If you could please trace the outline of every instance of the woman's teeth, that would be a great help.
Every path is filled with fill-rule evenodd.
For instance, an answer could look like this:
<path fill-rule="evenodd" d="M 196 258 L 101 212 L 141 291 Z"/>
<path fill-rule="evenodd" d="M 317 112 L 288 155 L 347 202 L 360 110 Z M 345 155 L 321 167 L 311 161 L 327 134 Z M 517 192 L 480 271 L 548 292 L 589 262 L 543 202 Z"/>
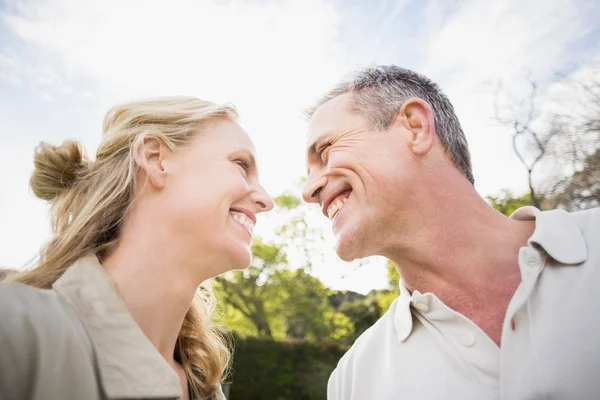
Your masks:
<path fill-rule="evenodd" d="M 233 219 L 237 222 L 244 226 L 249 232 L 251 234 L 252 234 L 254 226 L 253 222 L 244 214 L 242 213 L 232 212 L 231 214 Z"/>
<path fill-rule="evenodd" d="M 333 219 L 339 210 L 343 207 L 347 200 L 347 198 L 343 198 L 343 199 L 335 201 L 329 206 L 327 210 L 328 217 L 330 220 L 334 220 Z"/>

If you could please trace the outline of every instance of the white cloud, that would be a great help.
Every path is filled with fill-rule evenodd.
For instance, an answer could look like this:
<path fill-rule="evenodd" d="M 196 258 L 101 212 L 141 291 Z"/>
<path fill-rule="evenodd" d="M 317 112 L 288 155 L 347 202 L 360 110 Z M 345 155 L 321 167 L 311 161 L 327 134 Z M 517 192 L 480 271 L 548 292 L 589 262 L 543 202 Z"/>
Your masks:
<path fill-rule="evenodd" d="M 393 62 L 418 69 L 440 83 L 456 108 L 471 145 L 478 191 L 487 196 L 505 187 L 523 191 L 525 175 L 512 153 L 507 130 L 494 124 L 491 89 L 481 84 L 501 77 L 516 94 L 520 92 L 515 77 L 529 70 L 534 78 L 548 79 L 550 73 L 565 66 L 566 58 L 575 64 L 581 61 L 569 53 L 571 45 L 583 39 L 595 25 L 588 17 L 600 8 L 592 2 L 580 8 L 581 0 L 483 2 L 475 0 L 455 1 L 430 0 L 419 8 L 419 2 L 400 0 L 358 5 L 322 0 L 251 1 L 175 0 L 168 2 L 136 0 L 22 0 L 5 2 L 0 21 L 15 40 L 2 39 L 0 50 L 0 82 L 28 100 L 18 108 L 10 94 L 0 93 L 0 104 L 7 112 L 0 121 L 0 132 L 10 132 L 9 146 L 0 153 L 7 168 L 0 169 L 4 192 L 0 201 L 0 264 L 19 265 L 33 255 L 47 233 L 44 205 L 28 192 L 27 181 L 33 148 L 39 140 L 59 141 L 73 134 L 85 143 L 91 153 L 98 143 L 102 114 L 116 102 L 154 95 L 189 94 L 217 101 L 234 101 L 242 113 L 242 123 L 256 142 L 263 183 L 274 194 L 293 186 L 304 173 L 303 153 L 305 125 L 300 116 L 302 108 L 356 65 Z M 330 251 L 332 241 L 327 221 L 315 211 L 314 221 L 326 231 L 326 262 L 314 272 L 331 286 L 362 291 L 385 285 L 383 262 L 353 271 Z M 32 91 L 45 100 L 33 102 Z"/>
<path fill-rule="evenodd" d="M 40 140 L 58 141 L 74 132 L 92 154 L 99 141 L 98 133 L 102 113 L 116 102 L 154 95 L 189 94 L 217 101 L 233 101 L 241 111 L 242 123 L 256 142 L 263 183 L 271 193 L 278 193 L 295 185 L 304 172 L 305 124 L 301 117 L 302 108 L 312 102 L 319 93 L 346 72 L 344 45 L 339 42 L 340 14 L 329 2 L 315 0 L 295 0 L 267 3 L 175 0 L 168 3 L 138 0 L 128 1 L 31 0 L 14 4 L 13 11 L 5 12 L 4 21 L 23 46 L 0 51 L 1 72 L 5 82 L 23 81 L 43 99 L 65 105 L 53 118 L 63 121 L 43 129 L 31 125 L 21 128 L 21 133 L 10 138 L 14 144 L 4 160 L 18 166 L 19 174 L 11 178 L 1 212 L 10 227 L 22 227 L 19 232 L 2 229 L 0 263 L 17 266 L 33 255 L 47 234 L 46 208 L 28 192 L 27 183 L 33 147 Z M 370 289 L 363 279 L 347 285 L 339 278 L 348 272 L 325 243 L 329 264 L 320 267 L 322 274 L 317 273 L 327 284 L 365 291 Z M 72 104 L 81 101 L 85 108 L 74 116 Z M 27 227 L 35 227 L 36 235 L 30 235 Z M 268 235 L 258 224 L 258 233 Z M 0 173 L 4 179 L 8 173 L 5 169 Z M 318 223 L 327 224 L 320 218 Z"/>
<path fill-rule="evenodd" d="M 267 7 L 258 3 L 196 1 L 182 0 L 163 2 L 107 0 L 101 1 L 47 1 L 22 3 L 19 15 L 9 15 L 5 18 L 9 27 L 48 63 L 49 72 L 37 79 L 46 94 L 51 85 L 69 93 L 68 85 L 81 80 L 89 81 L 105 108 L 117 101 L 153 95 L 178 94 L 191 94 L 217 101 L 234 101 L 242 112 L 242 122 L 256 140 L 258 148 L 270 153 L 264 160 L 264 175 L 268 185 L 278 192 L 302 174 L 302 152 L 281 152 L 282 148 L 300 148 L 304 143 L 304 124 L 300 117 L 302 107 L 310 102 L 322 88 L 338 78 L 344 70 L 342 50 L 337 37 L 339 18 L 335 9 L 327 3 L 315 0 L 300 0 L 270 3 Z"/>
<path fill-rule="evenodd" d="M 526 185 L 525 171 L 513 154 L 509 137 L 510 131 L 498 125 L 494 119 L 494 82 L 502 80 L 504 88 L 516 99 L 526 95 L 528 87 L 524 78 L 526 74 L 543 85 L 559 71 L 572 67 L 572 62 L 579 63 L 584 54 L 570 54 L 571 47 L 597 27 L 589 22 L 590 7 L 600 13 L 600 7 L 591 5 L 581 6 L 581 2 L 558 0 L 541 3 L 533 0 L 516 2 L 510 1 L 487 2 L 467 0 L 450 9 L 449 4 L 431 0 L 427 9 L 426 31 L 436 33 L 427 35 L 420 69 L 439 83 L 453 102 L 470 144 L 477 187 L 482 194 L 488 195 L 496 193 L 503 188 L 524 192 Z M 546 94 L 542 91 L 539 96 L 542 102 Z M 449 17 L 442 16 L 451 12 Z"/>

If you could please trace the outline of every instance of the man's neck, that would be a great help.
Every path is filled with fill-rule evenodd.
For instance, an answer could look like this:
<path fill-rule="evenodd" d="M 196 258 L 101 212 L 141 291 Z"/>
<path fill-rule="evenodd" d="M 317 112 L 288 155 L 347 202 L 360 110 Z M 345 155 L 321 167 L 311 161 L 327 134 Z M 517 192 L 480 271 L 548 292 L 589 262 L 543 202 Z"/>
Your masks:
<path fill-rule="evenodd" d="M 469 318 L 499 344 L 502 325 L 508 304 L 521 280 L 518 259 L 519 248 L 525 246 L 528 238 L 533 234 L 534 222 L 520 222 L 509 219 L 495 211 L 481 200 L 474 198 L 471 204 L 463 204 L 464 208 L 446 213 L 440 211 L 435 215 L 434 224 L 423 223 L 419 228 L 419 233 L 409 244 L 403 243 L 398 245 L 396 253 L 392 252 L 387 256 L 397 265 L 404 284 L 410 292 L 417 290 L 422 293 L 432 292 L 447 306 Z"/>

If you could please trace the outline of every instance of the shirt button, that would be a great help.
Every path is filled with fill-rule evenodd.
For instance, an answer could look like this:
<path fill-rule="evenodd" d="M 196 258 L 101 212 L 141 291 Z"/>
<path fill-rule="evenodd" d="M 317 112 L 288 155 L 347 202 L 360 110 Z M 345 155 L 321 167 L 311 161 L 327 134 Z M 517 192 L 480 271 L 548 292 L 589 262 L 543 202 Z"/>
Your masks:
<path fill-rule="evenodd" d="M 539 266 L 540 262 L 541 261 L 539 256 L 536 254 L 532 254 L 528 257 L 527 264 L 531 267 L 535 267 Z"/>
<path fill-rule="evenodd" d="M 533 258 L 528 261 L 528 265 L 531 267 L 536 267 L 537 265 L 537 261 Z"/>
<path fill-rule="evenodd" d="M 419 302 L 418 302 L 414 304 L 414 307 L 420 311 L 424 313 L 427 313 L 429 310 L 429 308 L 427 304 Z"/>
<path fill-rule="evenodd" d="M 475 343 L 475 339 L 474 335 L 470 332 L 468 332 L 464 334 L 461 340 L 462 344 L 465 346 L 471 346 Z"/>

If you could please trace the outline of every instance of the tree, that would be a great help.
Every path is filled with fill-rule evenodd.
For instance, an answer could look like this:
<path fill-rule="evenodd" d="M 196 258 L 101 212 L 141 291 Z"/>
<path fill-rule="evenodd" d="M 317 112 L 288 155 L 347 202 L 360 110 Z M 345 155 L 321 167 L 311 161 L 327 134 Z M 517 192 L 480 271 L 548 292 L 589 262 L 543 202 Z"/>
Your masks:
<path fill-rule="evenodd" d="M 353 343 L 361 334 L 375 323 L 388 310 L 390 306 L 400 293 L 399 282 L 400 284 L 400 276 L 398 270 L 391 260 L 387 261 L 388 289 L 374 290 L 365 295 L 349 291 L 339 291 L 330 296 L 330 304 L 337 310 L 347 316 L 355 328 L 346 337 L 341 338 L 341 342 L 347 344 Z"/>
<path fill-rule="evenodd" d="M 387 265 L 387 271 L 388 289 L 379 290 L 374 293 L 382 313 L 384 313 L 388 310 L 395 299 L 399 296 L 400 292 L 400 282 L 401 278 L 398 269 L 394 263 L 390 260 L 388 260 Z"/>
<path fill-rule="evenodd" d="M 328 299 L 332 291 L 326 288 L 321 281 L 309 274 L 314 259 L 319 255 L 314 245 L 315 241 L 322 239 L 318 232 L 307 227 L 305 216 L 299 199 L 293 195 L 285 194 L 276 198 L 277 212 L 287 220 L 276 232 L 276 241 L 265 242 L 260 238 L 255 238 L 252 245 L 253 261 L 251 266 L 243 271 L 235 271 L 216 278 L 214 285 L 220 300 L 219 305 L 221 314 L 229 326 L 240 334 L 274 338 L 304 339 L 314 341 L 325 341 L 346 336 L 353 330 L 353 325 L 346 315 L 337 311 L 329 304 Z M 290 262 L 290 257 L 295 260 L 294 265 Z"/>
<path fill-rule="evenodd" d="M 264 243 L 260 237 L 253 240 L 252 246 L 253 264 L 244 271 L 234 271 L 226 276 L 216 277 L 214 285 L 219 297 L 220 302 L 224 305 L 224 314 L 232 319 L 239 319 L 235 312 L 236 311 L 249 320 L 254 326 L 258 336 L 273 337 L 268 315 L 267 303 L 269 286 L 265 284 L 276 267 L 286 263 L 287 261 L 282 245 L 271 243 Z M 234 308 L 229 310 L 226 308 Z"/>
<path fill-rule="evenodd" d="M 512 129 L 513 150 L 528 172 L 529 191 L 527 201 L 541 209 L 546 209 L 559 207 L 569 210 L 580 210 L 600 205 L 600 63 L 572 76 L 564 79 L 559 91 L 560 97 L 552 110 L 541 113 L 539 105 L 538 83 L 530 81 L 531 89 L 528 96 L 520 102 L 509 100 L 507 105 L 499 107 L 501 95 L 507 96 L 500 87 L 496 94 L 496 121 Z M 535 176 L 540 183 L 536 184 Z"/>
<path fill-rule="evenodd" d="M 529 97 L 518 104 L 509 106 L 510 110 L 503 115 L 498 104 L 498 93 L 496 97 L 495 108 L 496 121 L 512 129 L 512 146 L 515 154 L 527 171 L 529 194 L 532 205 L 538 208 L 542 207 L 540 196 L 534 187 L 533 178 L 534 172 L 542 159 L 546 156 L 547 143 L 544 137 L 533 126 L 534 121 L 539 117 L 539 113 L 536 112 L 535 103 L 538 87 L 536 82 L 530 81 L 531 87 Z M 525 141 L 529 145 L 524 148 L 519 146 L 519 141 Z"/>
<path fill-rule="evenodd" d="M 492 196 L 486 197 L 490 203 L 490 205 L 498 211 L 507 216 L 509 216 L 520 207 L 531 205 L 534 205 L 530 193 L 528 193 L 520 197 L 514 196 L 513 193 L 507 190 L 503 190 L 498 196 Z"/>
<path fill-rule="evenodd" d="M 273 312 L 284 321 L 285 334 L 286 338 L 305 339 L 312 341 L 327 341 L 327 339 L 339 339 L 349 334 L 355 328 L 348 317 L 331 307 L 328 298 L 332 291 L 324 286 L 320 280 L 312 276 L 302 269 L 292 270 L 285 270 L 279 271 L 273 275 L 271 287 L 277 290 L 278 306 Z"/>
<path fill-rule="evenodd" d="M 390 290 L 397 290 L 399 287 L 400 279 L 400 275 L 398 269 L 394 263 L 390 260 L 389 259 L 386 266 L 387 268 L 387 275 L 388 285 Z"/>
<path fill-rule="evenodd" d="M 581 210 L 594 207 L 600 207 L 600 150 L 596 150 L 596 152 L 585 157 L 581 169 L 574 172 L 570 179 L 565 180 L 558 182 L 554 190 L 554 195 L 549 202 L 553 207 L 560 207 L 572 210 Z"/>

